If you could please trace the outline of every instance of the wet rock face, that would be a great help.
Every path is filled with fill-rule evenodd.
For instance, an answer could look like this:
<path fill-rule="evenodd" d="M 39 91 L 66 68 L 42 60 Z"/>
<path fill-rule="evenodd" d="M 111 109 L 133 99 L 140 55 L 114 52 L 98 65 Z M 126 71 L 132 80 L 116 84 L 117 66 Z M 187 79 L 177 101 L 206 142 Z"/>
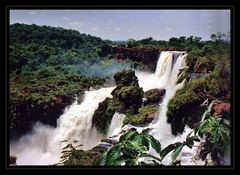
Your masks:
<path fill-rule="evenodd" d="M 206 109 L 206 107 L 201 105 L 202 102 L 196 101 L 195 102 L 191 102 L 181 105 L 171 117 L 168 117 L 167 122 L 170 123 L 171 123 L 172 133 L 172 134 L 176 135 L 179 133 L 181 134 L 184 130 L 184 129 L 187 124 L 190 128 L 194 128 L 195 125 L 201 121 L 202 116 L 204 113 Z"/>
<path fill-rule="evenodd" d="M 222 101 L 217 101 L 219 102 L 215 102 L 212 107 L 212 111 L 211 112 L 213 116 L 218 117 L 228 118 L 229 120 L 230 114 L 230 103 L 226 103 Z"/>
<path fill-rule="evenodd" d="M 154 103 L 159 103 L 162 99 L 165 94 L 166 90 L 164 89 L 159 89 L 155 88 L 157 89 L 153 89 L 146 91 L 144 95 L 146 99 L 145 103 L 147 104 Z"/>
<path fill-rule="evenodd" d="M 42 122 L 42 123 L 51 125 L 52 126 L 56 126 L 58 117 L 63 113 L 64 108 L 72 103 L 74 99 L 73 97 L 65 96 L 61 95 L 63 96 L 56 96 L 51 98 L 48 102 L 44 103 L 39 103 L 34 101 L 28 100 L 24 101 L 19 104 L 15 105 L 16 106 L 15 113 L 11 113 L 10 118 L 10 134 L 11 138 L 16 138 L 16 139 L 20 136 L 28 132 L 32 129 L 33 124 L 38 121 Z"/>

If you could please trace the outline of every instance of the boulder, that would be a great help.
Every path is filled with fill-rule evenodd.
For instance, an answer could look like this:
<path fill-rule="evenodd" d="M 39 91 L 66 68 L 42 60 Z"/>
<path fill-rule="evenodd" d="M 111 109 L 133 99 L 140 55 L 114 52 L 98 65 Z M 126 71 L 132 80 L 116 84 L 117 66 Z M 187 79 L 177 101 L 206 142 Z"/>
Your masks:
<path fill-rule="evenodd" d="M 146 99 L 145 103 L 147 104 L 152 103 L 159 103 L 162 99 L 165 94 L 166 90 L 164 89 L 159 89 L 155 88 L 157 89 L 153 89 L 146 91 L 144 95 Z"/>
<path fill-rule="evenodd" d="M 118 112 L 125 113 L 129 113 L 136 114 L 141 106 L 142 104 L 143 92 L 142 88 L 141 88 L 137 86 L 124 86 L 114 91 L 113 96 L 113 104 L 115 108 Z"/>
<path fill-rule="evenodd" d="M 213 104 L 211 112 L 213 116 L 218 117 L 229 118 L 230 116 L 230 105 L 231 107 L 230 103 L 226 103 L 222 101 L 217 101 L 219 102 L 216 102 Z"/>

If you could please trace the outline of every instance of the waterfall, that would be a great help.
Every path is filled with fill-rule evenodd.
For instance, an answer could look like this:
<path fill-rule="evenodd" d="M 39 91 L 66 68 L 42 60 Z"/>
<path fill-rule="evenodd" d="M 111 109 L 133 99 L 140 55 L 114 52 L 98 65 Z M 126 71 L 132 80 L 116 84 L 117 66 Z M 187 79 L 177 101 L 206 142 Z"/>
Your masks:
<path fill-rule="evenodd" d="M 51 127 L 40 123 L 36 123 L 32 132 L 22 137 L 21 139 L 10 144 L 10 151 L 12 155 L 16 155 L 18 157 L 17 162 L 18 165 L 48 165 L 58 163 L 61 155 L 61 150 L 64 145 L 60 141 L 67 140 L 71 142 L 78 140 L 80 144 L 84 144 L 83 149 L 89 149 L 98 144 L 102 138 L 107 137 L 98 133 L 92 125 L 92 119 L 94 111 L 98 108 L 98 103 L 102 101 L 107 97 L 111 97 L 111 92 L 115 87 L 110 87 L 108 88 L 103 88 L 96 90 L 86 91 L 84 100 L 81 104 L 77 104 L 77 100 L 65 110 L 63 114 L 58 119 L 56 128 Z M 170 144 L 174 143 L 178 141 L 183 141 L 191 129 L 186 127 L 184 133 L 180 136 L 174 137 L 171 132 L 171 126 L 167 122 L 167 118 L 166 114 L 168 109 L 167 105 L 169 101 L 175 94 L 177 90 L 183 87 L 184 81 L 178 84 L 176 84 L 179 74 L 179 70 L 185 66 L 185 59 L 187 55 L 185 52 L 167 51 L 162 51 L 158 61 L 155 73 L 152 73 L 136 71 L 136 75 L 138 78 L 140 87 L 142 87 L 144 91 L 154 88 L 162 88 L 166 89 L 166 93 L 159 107 L 159 114 L 156 119 L 146 127 L 134 127 L 139 131 L 148 128 L 152 129 L 149 134 L 153 135 L 157 139 L 159 140 L 163 148 Z M 112 119 L 107 136 L 110 137 L 120 133 L 122 129 L 130 127 L 126 125 L 122 128 L 124 118 L 124 114 L 115 113 Z M 183 158 L 180 160 L 186 159 L 185 164 L 191 164 L 190 157 L 189 155 L 193 155 L 192 150 L 191 149 L 187 150 L 184 148 L 181 154 Z M 171 158 L 170 154 L 166 158 L 164 164 L 171 164 Z"/>
<path fill-rule="evenodd" d="M 94 111 L 98 108 L 98 103 L 102 101 L 107 97 L 111 97 L 111 92 L 115 87 L 111 87 L 109 88 L 102 88 L 98 90 L 85 91 L 85 96 L 84 101 L 80 104 L 77 103 L 77 100 L 71 105 L 67 108 L 57 121 L 57 127 L 55 128 L 37 122 L 33 128 L 33 131 L 20 138 L 20 140 L 11 142 L 10 147 L 10 153 L 17 156 L 17 165 L 48 165 L 58 163 L 61 155 L 61 150 L 65 143 L 61 143 L 61 141 L 66 140 L 72 143 L 74 140 L 78 140 L 80 144 L 83 144 L 83 149 L 89 149 L 96 145 L 100 141 L 102 137 L 96 130 L 92 125 L 92 119 Z"/>
<path fill-rule="evenodd" d="M 158 82 L 150 85 L 142 78 L 141 74 L 138 73 L 139 83 L 144 90 L 158 87 L 159 88 L 166 88 L 166 93 L 159 107 L 159 114 L 156 120 L 155 120 L 147 127 L 152 129 L 149 134 L 155 137 L 161 144 L 163 149 L 170 144 L 180 141 L 183 142 L 188 134 L 193 130 L 187 127 L 186 127 L 182 135 L 178 136 L 172 135 L 171 129 L 171 125 L 167 123 L 167 117 L 166 115 L 168 108 L 167 106 L 169 101 L 175 94 L 177 90 L 182 88 L 184 84 L 184 81 L 176 85 L 179 76 L 179 72 L 185 65 L 185 59 L 187 55 L 185 52 L 167 51 L 161 53 L 159 59 L 157 63 L 155 74 L 148 75 L 149 77 L 153 77 L 153 81 L 157 81 Z M 183 164 L 190 165 L 195 163 L 191 159 L 195 152 L 196 152 L 196 148 L 191 149 L 187 148 L 184 148 L 181 153 L 182 157 L 181 159 Z M 167 165 L 171 164 L 172 160 L 169 153 L 163 160 L 163 164 Z M 151 150 L 151 154 L 155 154 L 153 150 Z M 146 74 L 144 78 L 147 78 Z"/>
<path fill-rule="evenodd" d="M 174 137 L 171 132 L 171 125 L 167 123 L 167 118 L 166 114 L 168 109 L 167 106 L 169 101 L 175 94 L 177 90 L 183 87 L 184 83 L 184 81 L 179 84 L 176 84 L 178 77 L 178 72 L 181 68 L 185 66 L 185 59 L 186 55 L 180 54 L 177 59 L 175 63 L 172 68 L 172 66 L 170 63 L 171 63 L 173 59 L 173 53 L 175 52 L 167 52 L 167 54 L 163 53 L 160 56 L 155 74 L 159 76 L 159 80 L 165 85 L 164 88 L 166 89 L 166 93 L 164 98 L 161 104 L 160 105 L 160 109 L 159 114 L 156 120 L 152 123 L 154 126 L 154 128 L 150 134 L 151 134 L 160 141 L 163 145 L 163 146 L 167 146 L 169 142 L 165 139 L 167 138 L 170 140 Z M 163 70 L 165 70 L 166 71 L 161 71 L 161 74 L 159 74 L 159 67 L 165 67 L 166 63 L 169 66 Z M 166 60 L 167 57 L 169 63 L 167 63 L 159 60 Z M 170 57 L 171 59 L 168 58 Z"/>
<path fill-rule="evenodd" d="M 107 133 L 108 137 L 110 137 L 116 135 L 120 133 L 123 125 L 123 121 L 125 116 L 124 114 L 119 114 L 121 113 L 116 112 L 113 117 L 111 121 L 111 123 L 108 130 L 108 135 Z"/>

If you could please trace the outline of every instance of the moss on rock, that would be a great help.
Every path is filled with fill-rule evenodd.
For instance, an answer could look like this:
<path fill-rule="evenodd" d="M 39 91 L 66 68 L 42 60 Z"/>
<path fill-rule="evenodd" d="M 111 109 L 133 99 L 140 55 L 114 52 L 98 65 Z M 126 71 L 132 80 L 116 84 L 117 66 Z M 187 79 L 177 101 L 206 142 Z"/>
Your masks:
<path fill-rule="evenodd" d="M 106 134 L 111 121 L 113 116 L 115 112 L 115 110 L 112 106 L 112 99 L 110 98 L 106 98 L 104 101 L 99 103 L 99 105 L 98 109 L 94 112 L 92 121 L 93 123 L 96 127 L 101 133 Z"/>
<path fill-rule="evenodd" d="M 130 124 L 136 126 L 144 126 L 151 122 L 153 120 L 157 117 L 158 113 L 159 105 L 155 104 L 151 104 L 151 105 L 142 106 L 139 110 L 139 113 L 134 115 L 128 114 L 126 116 L 123 123 L 126 124 Z"/>
<path fill-rule="evenodd" d="M 144 97 L 145 95 L 146 101 L 145 103 L 147 104 L 154 103 L 159 103 L 162 99 L 165 94 L 166 90 L 164 89 L 159 89 L 155 88 L 157 89 L 151 89 L 145 92 Z"/>
<path fill-rule="evenodd" d="M 119 89 L 114 91 L 113 98 L 113 104 L 115 108 L 118 112 L 125 113 L 129 113 L 136 114 L 138 111 L 142 104 L 143 92 L 142 88 L 140 88 L 137 86 L 124 86 L 126 87 L 122 87 Z"/>

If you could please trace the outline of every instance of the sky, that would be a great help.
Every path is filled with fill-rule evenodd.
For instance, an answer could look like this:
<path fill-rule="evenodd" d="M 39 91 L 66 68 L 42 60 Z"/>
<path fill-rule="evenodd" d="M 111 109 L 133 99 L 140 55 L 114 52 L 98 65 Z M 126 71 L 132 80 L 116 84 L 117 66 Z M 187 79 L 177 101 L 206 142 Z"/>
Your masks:
<path fill-rule="evenodd" d="M 209 40 L 212 33 L 221 32 L 227 34 L 230 30 L 230 10 L 218 9 L 220 10 L 152 10 L 78 10 L 44 10 L 30 9 L 28 10 L 10 10 L 10 24 L 19 23 L 43 25 L 77 30 L 81 33 L 85 33 L 106 39 L 115 40 L 124 40 L 133 39 L 138 40 L 150 37 L 157 40 L 167 40 L 172 37 L 188 36 L 197 36 L 202 38 L 202 40 Z"/>

